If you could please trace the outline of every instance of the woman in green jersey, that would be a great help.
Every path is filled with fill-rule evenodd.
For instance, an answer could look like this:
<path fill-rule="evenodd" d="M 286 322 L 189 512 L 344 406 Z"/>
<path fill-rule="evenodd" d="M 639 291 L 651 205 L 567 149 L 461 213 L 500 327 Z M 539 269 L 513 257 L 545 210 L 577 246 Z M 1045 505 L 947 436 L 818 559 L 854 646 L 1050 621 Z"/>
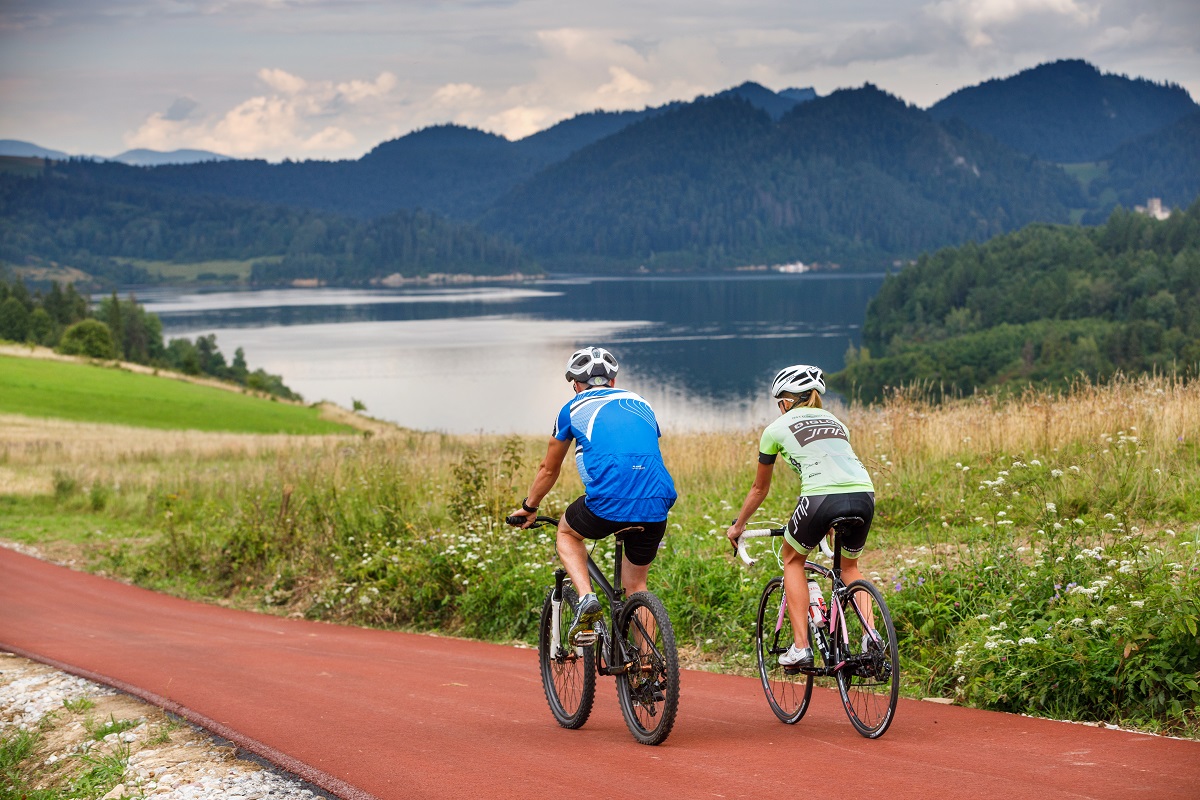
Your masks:
<path fill-rule="evenodd" d="M 823 371 L 812 365 L 795 365 L 778 372 L 770 391 L 782 415 L 766 427 L 760 441 L 757 474 L 737 518 L 726 533 L 733 543 L 741 536 L 749 519 L 768 496 L 775 462 L 780 453 L 801 479 L 801 494 L 787 525 L 783 547 L 785 595 L 795 643 L 778 659 L 782 666 L 812 666 L 813 660 L 806 619 L 809 605 L 809 590 L 804 568 L 808 555 L 828 532 L 835 517 L 860 517 L 864 523 L 842 535 L 842 577 L 847 584 L 862 578 L 857 562 L 866 542 L 874 512 L 874 487 L 867 471 L 850 447 L 847 427 L 822 407 L 821 396 L 825 390 Z"/>

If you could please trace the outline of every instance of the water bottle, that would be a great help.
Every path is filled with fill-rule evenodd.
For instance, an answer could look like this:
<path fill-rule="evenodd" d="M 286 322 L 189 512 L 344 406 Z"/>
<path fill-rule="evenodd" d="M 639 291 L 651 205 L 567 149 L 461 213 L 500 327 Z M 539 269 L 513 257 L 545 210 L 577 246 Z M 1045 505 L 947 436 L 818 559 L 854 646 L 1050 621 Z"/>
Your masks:
<path fill-rule="evenodd" d="M 820 628 L 825 624 L 825 604 L 820 587 L 815 580 L 808 580 L 808 586 L 810 601 L 809 612 L 815 627 Z"/>

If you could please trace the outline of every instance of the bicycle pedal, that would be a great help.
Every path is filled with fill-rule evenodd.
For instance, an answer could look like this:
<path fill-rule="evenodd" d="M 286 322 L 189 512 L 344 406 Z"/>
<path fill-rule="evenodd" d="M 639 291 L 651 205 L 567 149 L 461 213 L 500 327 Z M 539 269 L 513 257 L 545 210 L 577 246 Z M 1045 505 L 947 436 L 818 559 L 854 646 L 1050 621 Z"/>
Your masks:
<path fill-rule="evenodd" d="M 582 631 L 577 633 L 573 642 L 574 646 L 581 647 L 585 647 L 593 645 L 597 640 L 597 635 L 595 631 Z"/>
<path fill-rule="evenodd" d="M 793 675 L 800 674 L 802 670 L 799 666 L 787 666 L 783 668 L 785 674 L 789 675 Z"/>

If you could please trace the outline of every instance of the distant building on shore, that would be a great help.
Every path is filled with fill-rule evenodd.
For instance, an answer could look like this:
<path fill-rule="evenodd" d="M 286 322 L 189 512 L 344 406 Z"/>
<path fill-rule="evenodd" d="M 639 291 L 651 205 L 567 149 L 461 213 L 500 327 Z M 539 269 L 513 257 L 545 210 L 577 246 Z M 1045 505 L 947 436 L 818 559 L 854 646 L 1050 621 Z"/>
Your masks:
<path fill-rule="evenodd" d="M 1159 220 L 1164 220 L 1170 217 L 1171 213 L 1171 209 L 1163 207 L 1160 197 L 1152 197 L 1148 199 L 1146 206 L 1135 206 L 1134 210 L 1138 213 L 1141 213 Z"/>

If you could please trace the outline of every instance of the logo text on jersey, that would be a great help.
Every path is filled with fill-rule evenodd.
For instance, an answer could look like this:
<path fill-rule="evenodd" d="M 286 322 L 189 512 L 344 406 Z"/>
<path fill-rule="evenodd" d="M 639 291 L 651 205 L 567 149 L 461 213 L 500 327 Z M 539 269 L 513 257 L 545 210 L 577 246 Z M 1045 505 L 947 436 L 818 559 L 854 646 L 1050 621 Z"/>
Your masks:
<path fill-rule="evenodd" d="M 816 440 L 835 438 L 849 440 L 845 430 L 840 424 L 826 420 L 800 420 L 788 426 L 799 444 L 804 446 Z"/>

